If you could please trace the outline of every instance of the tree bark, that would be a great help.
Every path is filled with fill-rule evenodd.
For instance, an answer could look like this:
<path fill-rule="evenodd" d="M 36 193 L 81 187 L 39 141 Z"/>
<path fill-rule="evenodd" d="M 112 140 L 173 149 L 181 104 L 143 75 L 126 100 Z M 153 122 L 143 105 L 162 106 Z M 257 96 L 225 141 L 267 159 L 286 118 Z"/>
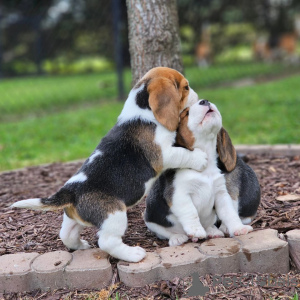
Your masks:
<path fill-rule="evenodd" d="M 173 68 L 183 73 L 183 69 L 180 52 L 180 43 L 178 19 L 176 0 L 126 0 L 128 16 L 129 30 L 129 47 L 131 58 L 132 80 L 133 85 L 149 70 L 154 67 L 161 66 Z"/>

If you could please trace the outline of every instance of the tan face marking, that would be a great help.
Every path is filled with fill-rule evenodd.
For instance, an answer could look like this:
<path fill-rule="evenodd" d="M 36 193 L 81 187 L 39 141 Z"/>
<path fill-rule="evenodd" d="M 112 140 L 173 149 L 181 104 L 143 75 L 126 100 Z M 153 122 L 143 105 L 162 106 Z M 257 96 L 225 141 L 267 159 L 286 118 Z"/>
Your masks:
<path fill-rule="evenodd" d="M 190 150 L 191 150 L 195 149 L 193 147 L 195 140 L 195 138 L 193 134 L 190 130 L 187 125 L 188 124 L 189 112 L 189 108 L 186 108 L 180 115 L 180 121 L 177 133 L 176 140 L 176 144 L 182 147 L 184 147 Z"/>

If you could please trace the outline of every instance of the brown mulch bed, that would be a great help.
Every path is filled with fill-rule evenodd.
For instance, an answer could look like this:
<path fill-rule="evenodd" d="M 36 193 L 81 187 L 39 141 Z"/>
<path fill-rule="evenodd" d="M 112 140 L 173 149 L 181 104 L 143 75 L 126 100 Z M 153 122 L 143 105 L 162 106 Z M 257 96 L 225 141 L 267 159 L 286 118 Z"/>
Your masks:
<path fill-rule="evenodd" d="M 23 199 L 49 196 L 59 189 L 74 173 L 80 166 L 82 162 L 74 162 L 66 164 L 56 163 L 44 166 L 32 167 L 12 172 L 0 173 L 0 255 L 21 252 L 34 252 L 43 253 L 58 250 L 67 250 L 58 237 L 62 218 L 62 213 L 10 209 L 9 206 L 16 201 Z M 276 229 L 283 234 L 290 230 L 299 228 L 300 214 L 299 206 L 300 201 L 278 201 L 275 197 L 288 194 L 300 194 L 300 157 L 271 157 L 267 155 L 250 155 L 246 157 L 249 164 L 255 171 L 259 179 L 262 190 L 262 199 L 257 216 L 253 223 L 254 230 L 269 228 Z M 142 215 L 144 208 L 144 202 L 141 203 L 128 211 L 129 224 L 127 232 L 124 238 L 124 242 L 130 245 L 140 245 L 148 251 L 153 251 L 158 247 L 166 247 L 168 242 L 160 240 L 148 231 L 143 221 Z M 171 298 L 183 293 L 190 285 L 189 279 L 185 280 L 164 281 L 138 289 L 130 289 L 119 283 L 113 295 L 117 292 L 129 295 L 127 299 L 142 299 L 151 296 L 156 299 Z M 4 296 L 8 299 L 27 299 L 65 299 L 84 299 L 83 295 L 92 291 L 76 291 L 60 290 L 53 293 L 45 293 L 39 292 L 16 295 L 12 294 Z M 228 299 L 235 299 L 239 297 L 243 299 L 249 299 L 244 295 L 261 295 L 257 299 L 263 299 L 265 292 L 263 288 L 254 284 L 247 292 L 239 292 L 239 288 L 229 289 L 224 290 L 224 286 L 218 290 L 210 284 L 211 276 L 206 276 L 202 281 L 207 284 L 220 300 L 225 294 Z M 83 236 L 93 247 L 97 247 L 96 228 L 84 229 Z M 269 293 L 265 295 L 274 298 L 285 292 L 285 288 L 277 289 L 273 287 L 264 288 Z M 291 272 L 290 276 L 297 276 L 300 287 L 299 273 Z M 101 299 L 99 293 L 94 292 L 95 298 L 90 299 Z M 286 292 L 291 296 L 294 290 L 287 288 Z M 112 259 L 114 265 L 116 260 Z M 114 282 L 118 282 L 117 277 Z"/>

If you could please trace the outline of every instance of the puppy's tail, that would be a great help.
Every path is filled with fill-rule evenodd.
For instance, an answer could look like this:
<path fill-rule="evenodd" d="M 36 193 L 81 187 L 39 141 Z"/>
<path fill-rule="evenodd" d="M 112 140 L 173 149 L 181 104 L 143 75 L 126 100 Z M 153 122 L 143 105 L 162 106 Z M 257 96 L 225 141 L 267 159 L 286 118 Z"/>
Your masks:
<path fill-rule="evenodd" d="M 47 198 L 36 198 L 24 200 L 19 201 L 11 205 L 11 207 L 21 208 L 25 208 L 35 210 L 40 210 L 51 211 L 61 209 L 70 206 L 75 200 L 75 195 L 71 192 L 67 190 L 63 189 L 61 189 L 55 194 L 54 195 Z"/>

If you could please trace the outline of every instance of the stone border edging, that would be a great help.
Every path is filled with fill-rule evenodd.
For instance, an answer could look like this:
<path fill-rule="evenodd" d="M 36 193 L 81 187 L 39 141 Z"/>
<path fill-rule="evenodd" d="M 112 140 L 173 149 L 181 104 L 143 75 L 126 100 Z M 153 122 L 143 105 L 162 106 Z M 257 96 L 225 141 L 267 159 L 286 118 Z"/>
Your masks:
<path fill-rule="evenodd" d="M 274 155 L 278 155 L 291 156 L 300 155 L 300 144 L 288 144 L 266 145 L 250 145 L 242 144 L 240 145 L 235 145 L 235 148 L 239 153 L 244 154 L 265 154 L 265 153 Z M 58 163 L 69 164 L 80 162 L 83 163 L 86 159 L 77 159 L 72 161 L 66 162 L 60 162 Z M 25 166 L 24 168 L 22 168 L 11 170 L 4 171 L 0 172 L 0 174 L 2 174 L 19 171 L 24 170 Z M 29 166 L 32 167 L 45 167 L 50 165 L 54 163 L 53 161 L 53 163 L 49 163 L 33 166 Z"/>
<path fill-rule="evenodd" d="M 78 250 L 72 253 L 65 251 L 58 251 L 50 252 L 40 255 L 37 253 L 21 253 L 4 255 L 0 257 L 0 292 L 16 292 L 31 291 L 37 289 L 45 290 L 63 288 L 102 288 L 110 284 L 112 277 L 112 267 L 108 260 L 108 254 L 96 248 L 85 250 Z"/>
<path fill-rule="evenodd" d="M 270 229 L 255 231 L 246 235 L 230 238 L 209 239 L 201 244 L 193 243 L 189 243 L 179 246 L 162 248 L 157 250 L 146 257 L 142 262 L 136 263 L 119 262 L 117 266 L 119 272 L 120 280 L 130 287 L 140 287 L 158 280 L 169 280 L 177 277 L 182 278 L 191 275 L 196 272 L 201 276 L 208 274 L 218 274 L 244 272 L 277 273 L 288 273 L 290 269 L 289 266 L 289 254 L 288 243 L 278 238 L 278 234 L 277 230 Z"/>
<path fill-rule="evenodd" d="M 300 229 L 295 229 L 288 232 L 287 233 L 287 238 L 289 245 L 290 256 L 292 260 L 298 269 L 299 271 L 300 269 Z"/>
<path fill-rule="evenodd" d="M 121 282 L 130 287 L 139 287 L 160 280 L 170 280 L 176 277 L 182 278 L 191 275 L 196 272 L 200 275 L 211 274 L 221 274 L 234 272 L 285 273 L 289 272 L 289 247 L 288 242 L 281 240 L 276 229 L 266 229 L 253 232 L 243 236 L 228 238 L 210 239 L 200 244 L 196 243 L 188 243 L 181 246 L 160 248 L 153 252 L 148 252 L 146 258 L 138 263 L 118 262 L 117 267 Z M 37 289 L 45 290 L 63 288 L 95 288 L 100 289 L 111 284 L 113 272 L 106 253 L 97 248 L 85 250 L 78 250 L 72 253 L 65 251 L 59 251 L 51 252 L 40 255 L 36 253 L 19 253 L 0 256 L 0 292 L 14 292 L 31 291 Z M 294 241 L 293 248 L 300 250 L 300 230 L 294 230 L 287 233 L 288 241 Z"/>
<path fill-rule="evenodd" d="M 244 154 L 263 154 L 268 153 L 266 154 L 276 155 L 293 156 L 300 155 L 300 145 L 298 144 L 278 144 L 276 145 L 235 145 L 235 148 L 237 152 Z"/>

